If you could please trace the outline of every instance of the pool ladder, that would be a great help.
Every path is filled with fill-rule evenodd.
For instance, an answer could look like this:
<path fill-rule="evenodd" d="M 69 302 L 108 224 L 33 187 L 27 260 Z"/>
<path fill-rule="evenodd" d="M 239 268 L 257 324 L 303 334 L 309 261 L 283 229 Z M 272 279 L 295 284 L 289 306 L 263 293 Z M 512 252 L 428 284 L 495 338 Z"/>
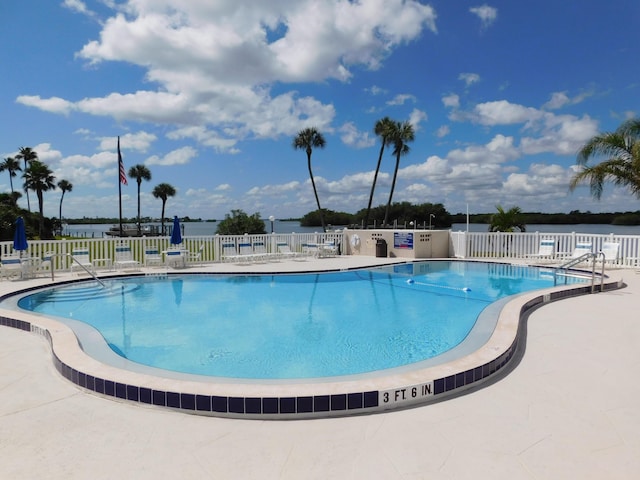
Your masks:
<path fill-rule="evenodd" d="M 51 259 L 55 257 L 67 257 L 71 259 L 71 261 L 76 263 L 105 289 L 106 285 L 98 278 L 94 272 L 92 272 L 88 269 L 81 263 L 70 253 L 65 253 L 63 254 L 55 254 L 51 255 Z M 51 262 L 51 280 L 54 281 L 54 264 L 55 263 Z"/>
<path fill-rule="evenodd" d="M 586 275 L 577 273 L 573 274 L 567 273 L 567 269 L 581 263 L 591 261 L 592 265 L 590 276 L 591 278 L 591 293 L 595 293 L 595 279 L 596 261 L 599 255 L 602 255 L 602 270 L 600 273 L 600 291 L 603 291 L 604 281 L 604 274 L 605 256 L 603 252 L 596 254 L 588 252 L 578 257 L 573 258 L 562 264 L 554 268 L 554 286 L 556 286 L 558 277 L 570 277 L 570 276 L 583 278 Z"/>

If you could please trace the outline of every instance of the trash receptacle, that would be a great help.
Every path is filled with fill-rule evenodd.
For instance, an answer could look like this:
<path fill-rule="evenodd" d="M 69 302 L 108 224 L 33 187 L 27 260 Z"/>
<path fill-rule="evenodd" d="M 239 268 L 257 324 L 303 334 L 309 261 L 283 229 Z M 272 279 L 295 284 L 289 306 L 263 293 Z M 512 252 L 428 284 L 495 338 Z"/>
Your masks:
<path fill-rule="evenodd" d="M 376 257 L 387 257 L 387 243 L 385 239 L 379 238 L 376 243 Z"/>

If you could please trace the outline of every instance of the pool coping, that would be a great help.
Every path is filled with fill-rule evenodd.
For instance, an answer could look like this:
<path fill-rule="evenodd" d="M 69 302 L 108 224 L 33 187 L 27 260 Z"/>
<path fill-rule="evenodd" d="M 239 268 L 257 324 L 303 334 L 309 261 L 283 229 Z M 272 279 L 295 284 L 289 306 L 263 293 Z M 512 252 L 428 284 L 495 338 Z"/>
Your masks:
<path fill-rule="evenodd" d="M 83 351 L 75 334 L 70 327 L 56 320 L 20 311 L 0 310 L 0 325 L 16 328 L 37 334 L 47 339 L 51 348 L 54 366 L 60 374 L 85 391 L 118 400 L 172 409 L 188 413 L 236 418 L 279 419 L 315 418 L 373 413 L 434 402 L 479 386 L 491 379 L 514 358 L 521 336 L 521 320 L 533 310 L 548 303 L 566 298 L 591 293 L 592 286 L 582 284 L 560 286 L 521 294 L 506 303 L 500 310 L 494 331 L 486 343 L 474 352 L 449 362 L 428 367 L 365 378 L 303 383 L 240 381 L 233 383 L 208 382 L 158 377 L 143 373 L 126 370 L 100 362 Z M 601 284 L 604 291 L 624 287 L 622 281 L 607 280 Z M 11 295 L 42 287 L 38 286 L 20 290 Z M 594 289 L 600 292 L 601 285 L 597 284 Z M 71 283 L 64 280 L 54 283 Z"/>

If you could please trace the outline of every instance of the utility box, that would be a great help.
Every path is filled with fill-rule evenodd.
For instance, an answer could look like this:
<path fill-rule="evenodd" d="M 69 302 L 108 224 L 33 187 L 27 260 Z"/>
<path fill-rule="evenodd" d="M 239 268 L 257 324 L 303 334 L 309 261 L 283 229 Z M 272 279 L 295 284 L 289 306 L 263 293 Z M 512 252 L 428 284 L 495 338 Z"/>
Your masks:
<path fill-rule="evenodd" d="M 376 244 L 376 257 L 380 257 L 385 258 L 388 256 L 387 249 L 387 244 L 386 240 L 382 238 L 378 238 Z"/>

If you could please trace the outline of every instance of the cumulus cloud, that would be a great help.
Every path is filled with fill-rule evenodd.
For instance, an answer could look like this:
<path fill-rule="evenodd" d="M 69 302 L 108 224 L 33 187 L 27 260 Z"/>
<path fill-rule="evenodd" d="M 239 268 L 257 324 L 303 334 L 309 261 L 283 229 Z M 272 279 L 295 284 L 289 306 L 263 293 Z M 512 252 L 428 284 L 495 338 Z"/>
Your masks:
<path fill-rule="evenodd" d="M 439 138 L 442 138 L 446 136 L 450 133 L 450 127 L 447 125 L 442 125 L 442 126 L 438 128 L 436 132 L 436 136 Z"/>
<path fill-rule="evenodd" d="M 423 111 L 414 108 L 409 116 L 409 121 L 413 126 L 415 131 L 421 130 L 421 123 L 428 119 L 428 115 Z"/>
<path fill-rule="evenodd" d="M 52 113 L 67 115 L 76 108 L 73 103 L 58 97 L 52 97 L 44 99 L 37 95 L 33 96 L 29 95 L 22 95 L 18 97 L 15 102 L 28 106 Z"/>
<path fill-rule="evenodd" d="M 466 86 L 467 87 L 468 87 L 480 81 L 480 77 L 478 74 L 474 73 L 461 73 L 458 78 L 460 80 L 464 81 Z"/>
<path fill-rule="evenodd" d="M 359 131 L 353 122 L 346 122 L 339 130 L 342 142 L 355 148 L 366 148 L 375 144 L 376 139 L 368 132 Z"/>
<path fill-rule="evenodd" d="M 67 115 L 75 111 L 91 115 L 112 117 L 118 121 L 136 121 L 173 126 L 173 136 L 190 135 L 207 146 L 226 151 L 237 151 L 236 142 L 248 138 L 273 138 L 294 133 L 301 125 L 315 125 L 326 130 L 335 116 L 334 106 L 303 96 L 292 90 L 273 95 L 271 85 L 302 82 L 335 81 L 345 82 L 351 78 L 353 68 L 377 69 L 396 48 L 419 37 L 425 31 L 437 32 L 435 9 L 416 0 L 372 0 L 365 2 L 294 0 L 236 2 L 229 0 L 210 2 L 187 0 L 182 2 L 130 0 L 119 4 L 104 3 L 114 9 L 111 17 L 102 22 L 99 38 L 90 40 L 77 52 L 77 57 L 98 68 L 102 62 L 124 62 L 141 67 L 146 72 L 145 79 L 156 89 L 111 92 L 105 96 L 73 100 L 56 97 L 19 96 L 17 102 L 46 111 Z M 87 15 L 93 15 L 82 0 L 65 0 L 63 5 L 70 10 Z M 379 94 L 381 89 L 373 87 L 370 93 Z"/>
<path fill-rule="evenodd" d="M 156 135 L 143 131 L 135 133 L 128 133 L 120 136 L 120 145 L 121 151 L 132 150 L 145 153 L 157 139 Z M 99 139 L 99 144 L 98 149 L 102 151 L 116 151 L 117 147 L 117 137 L 103 137 Z"/>
<path fill-rule="evenodd" d="M 456 94 L 450 94 L 443 97 L 442 98 L 443 105 L 448 108 L 455 108 L 453 109 L 459 108 L 460 104 L 460 99 L 458 95 Z"/>
<path fill-rule="evenodd" d="M 392 99 L 386 102 L 388 106 L 389 105 L 392 106 L 403 105 L 407 102 L 410 101 L 414 103 L 415 103 L 416 99 L 414 95 L 408 94 L 398 94 Z"/>
<path fill-rule="evenodd" d="M 477 7 L 473 7 L 468 10 L 479 18 L 481 22 L 482 28 L 486 28 L 490 26 L 497 18 L 498 12 L 496 8 L 484 4 L 484 5 Z"/>
<path fill-rule="evenodd" d="M 147 159 L 144 163 L 149 166 L 154 165 L 168 166 L 177 165 L 182 165 L 187 164 L 197 155 L 197 151 L 194 148 L 186 146 L 175 150 L 162 157 L 155 155 Z"/>

